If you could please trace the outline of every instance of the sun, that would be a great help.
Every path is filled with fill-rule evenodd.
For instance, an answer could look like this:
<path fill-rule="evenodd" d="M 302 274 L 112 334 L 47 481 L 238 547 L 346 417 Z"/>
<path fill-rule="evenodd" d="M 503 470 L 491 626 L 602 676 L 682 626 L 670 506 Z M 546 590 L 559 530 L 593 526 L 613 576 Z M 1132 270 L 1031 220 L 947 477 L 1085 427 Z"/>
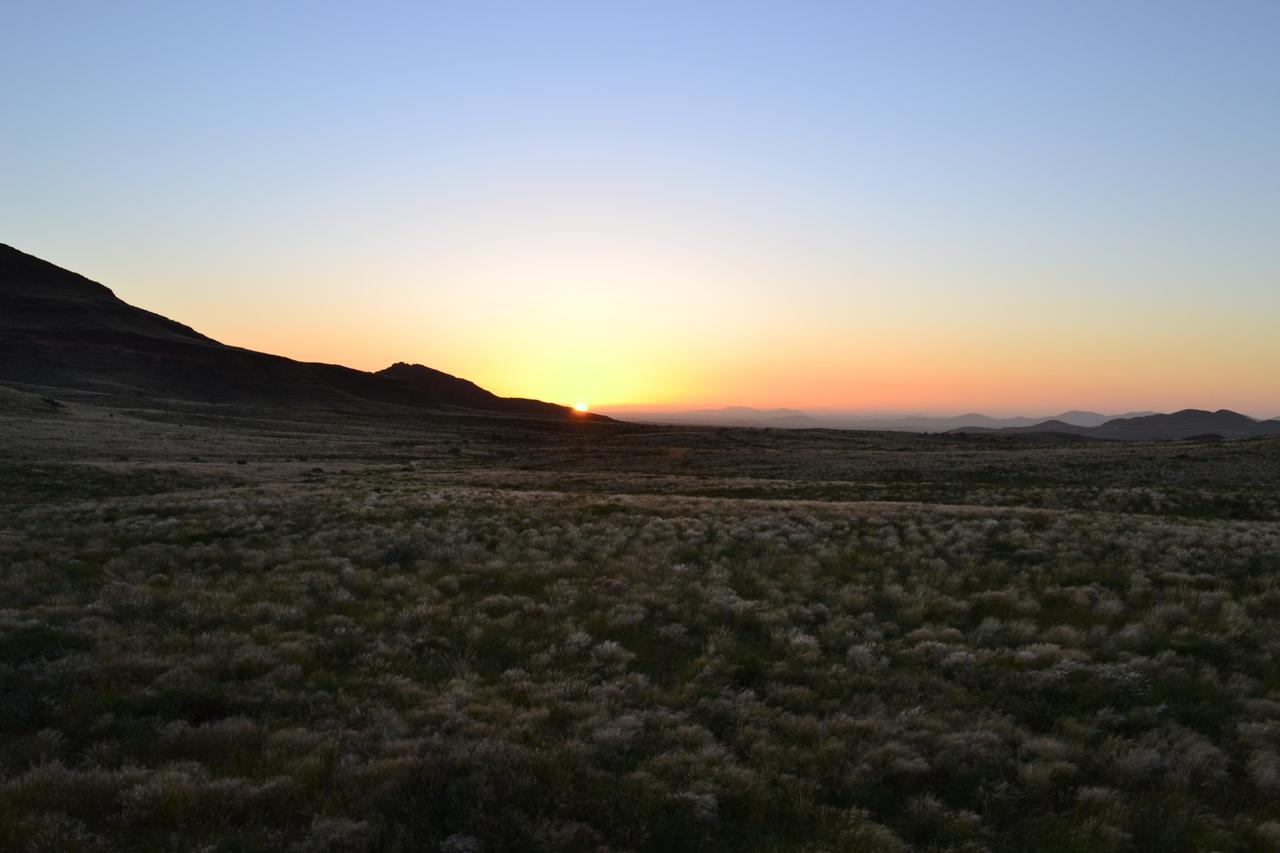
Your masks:
<path fill-rule="evenodd" d="M 575 412 L 582 413 L 586 413 L 588 410 L 588 405 L 584 402 L 578 402 L 573 407 Z"/>

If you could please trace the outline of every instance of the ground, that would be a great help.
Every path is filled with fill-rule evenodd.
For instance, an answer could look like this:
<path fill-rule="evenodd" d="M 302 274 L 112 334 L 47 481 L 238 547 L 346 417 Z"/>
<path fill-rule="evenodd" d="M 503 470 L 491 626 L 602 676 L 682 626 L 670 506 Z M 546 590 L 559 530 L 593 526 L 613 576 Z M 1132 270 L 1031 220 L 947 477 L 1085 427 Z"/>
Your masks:
<path fill-rule="evenodd" d="M 1280 439 L 1143 444 L 848 432 L 652 427 L 411 413 L 274 411 L 8 394 L 0 407 L 0 849 L 261 850 L 1269 850 L 1280 840 Z"/>

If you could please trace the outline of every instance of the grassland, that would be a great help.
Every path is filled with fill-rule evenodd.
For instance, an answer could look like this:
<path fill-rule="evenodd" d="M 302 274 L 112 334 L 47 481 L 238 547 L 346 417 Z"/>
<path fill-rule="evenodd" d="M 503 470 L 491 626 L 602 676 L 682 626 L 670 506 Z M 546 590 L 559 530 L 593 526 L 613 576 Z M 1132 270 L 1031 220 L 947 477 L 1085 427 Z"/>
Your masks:
<path fill-rule="evenodd" d="M 19 850 L 853 850 L 1254 851 L 1280 847 L 1280 441 L 1132 444 L 974 437 L 649 427 L 379 413 L 332 414 L 75 402 L 39 405 L 0 406 L 0 848 Z"/>

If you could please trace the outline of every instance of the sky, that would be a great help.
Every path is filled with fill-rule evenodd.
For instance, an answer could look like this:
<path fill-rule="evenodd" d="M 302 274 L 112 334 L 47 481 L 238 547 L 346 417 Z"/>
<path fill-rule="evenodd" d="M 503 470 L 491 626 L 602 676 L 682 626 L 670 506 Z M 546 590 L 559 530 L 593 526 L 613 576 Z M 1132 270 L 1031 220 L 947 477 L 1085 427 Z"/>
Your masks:
<path fill-rule="evenodd" d="M 0 76 L 0 240 L 107 284 L 122 298 L 242 347 L 370 369 L 410 360 L 468 378 L 496 392 L 610 409 L 748 405 L 826 411 L 1025 414 L 1225 407 L 1273 418 L 1280 413 L 1280 2 L 798 2 L 69 3 L 45 0 L 7 5 Z"/>

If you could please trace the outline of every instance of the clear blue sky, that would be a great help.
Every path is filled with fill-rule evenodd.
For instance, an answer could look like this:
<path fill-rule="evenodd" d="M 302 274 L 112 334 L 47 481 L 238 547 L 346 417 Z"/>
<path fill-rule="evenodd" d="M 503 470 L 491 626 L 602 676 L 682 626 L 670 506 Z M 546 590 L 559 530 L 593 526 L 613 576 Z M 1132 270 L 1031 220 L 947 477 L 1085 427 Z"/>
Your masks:
<path fill-rule="evenodd" d="M 231 343 L 370 368 L 407 358 L 465 375 L 502 392 L 618 403 L 733 403 L 911 410 L 1227 406 L 1280 416 L 1280 1 L 1207 2 L 921 3 L 9 3 L 0 71 L 0 240 L 100 279 L 131 301 L 171 315 Z"/>

